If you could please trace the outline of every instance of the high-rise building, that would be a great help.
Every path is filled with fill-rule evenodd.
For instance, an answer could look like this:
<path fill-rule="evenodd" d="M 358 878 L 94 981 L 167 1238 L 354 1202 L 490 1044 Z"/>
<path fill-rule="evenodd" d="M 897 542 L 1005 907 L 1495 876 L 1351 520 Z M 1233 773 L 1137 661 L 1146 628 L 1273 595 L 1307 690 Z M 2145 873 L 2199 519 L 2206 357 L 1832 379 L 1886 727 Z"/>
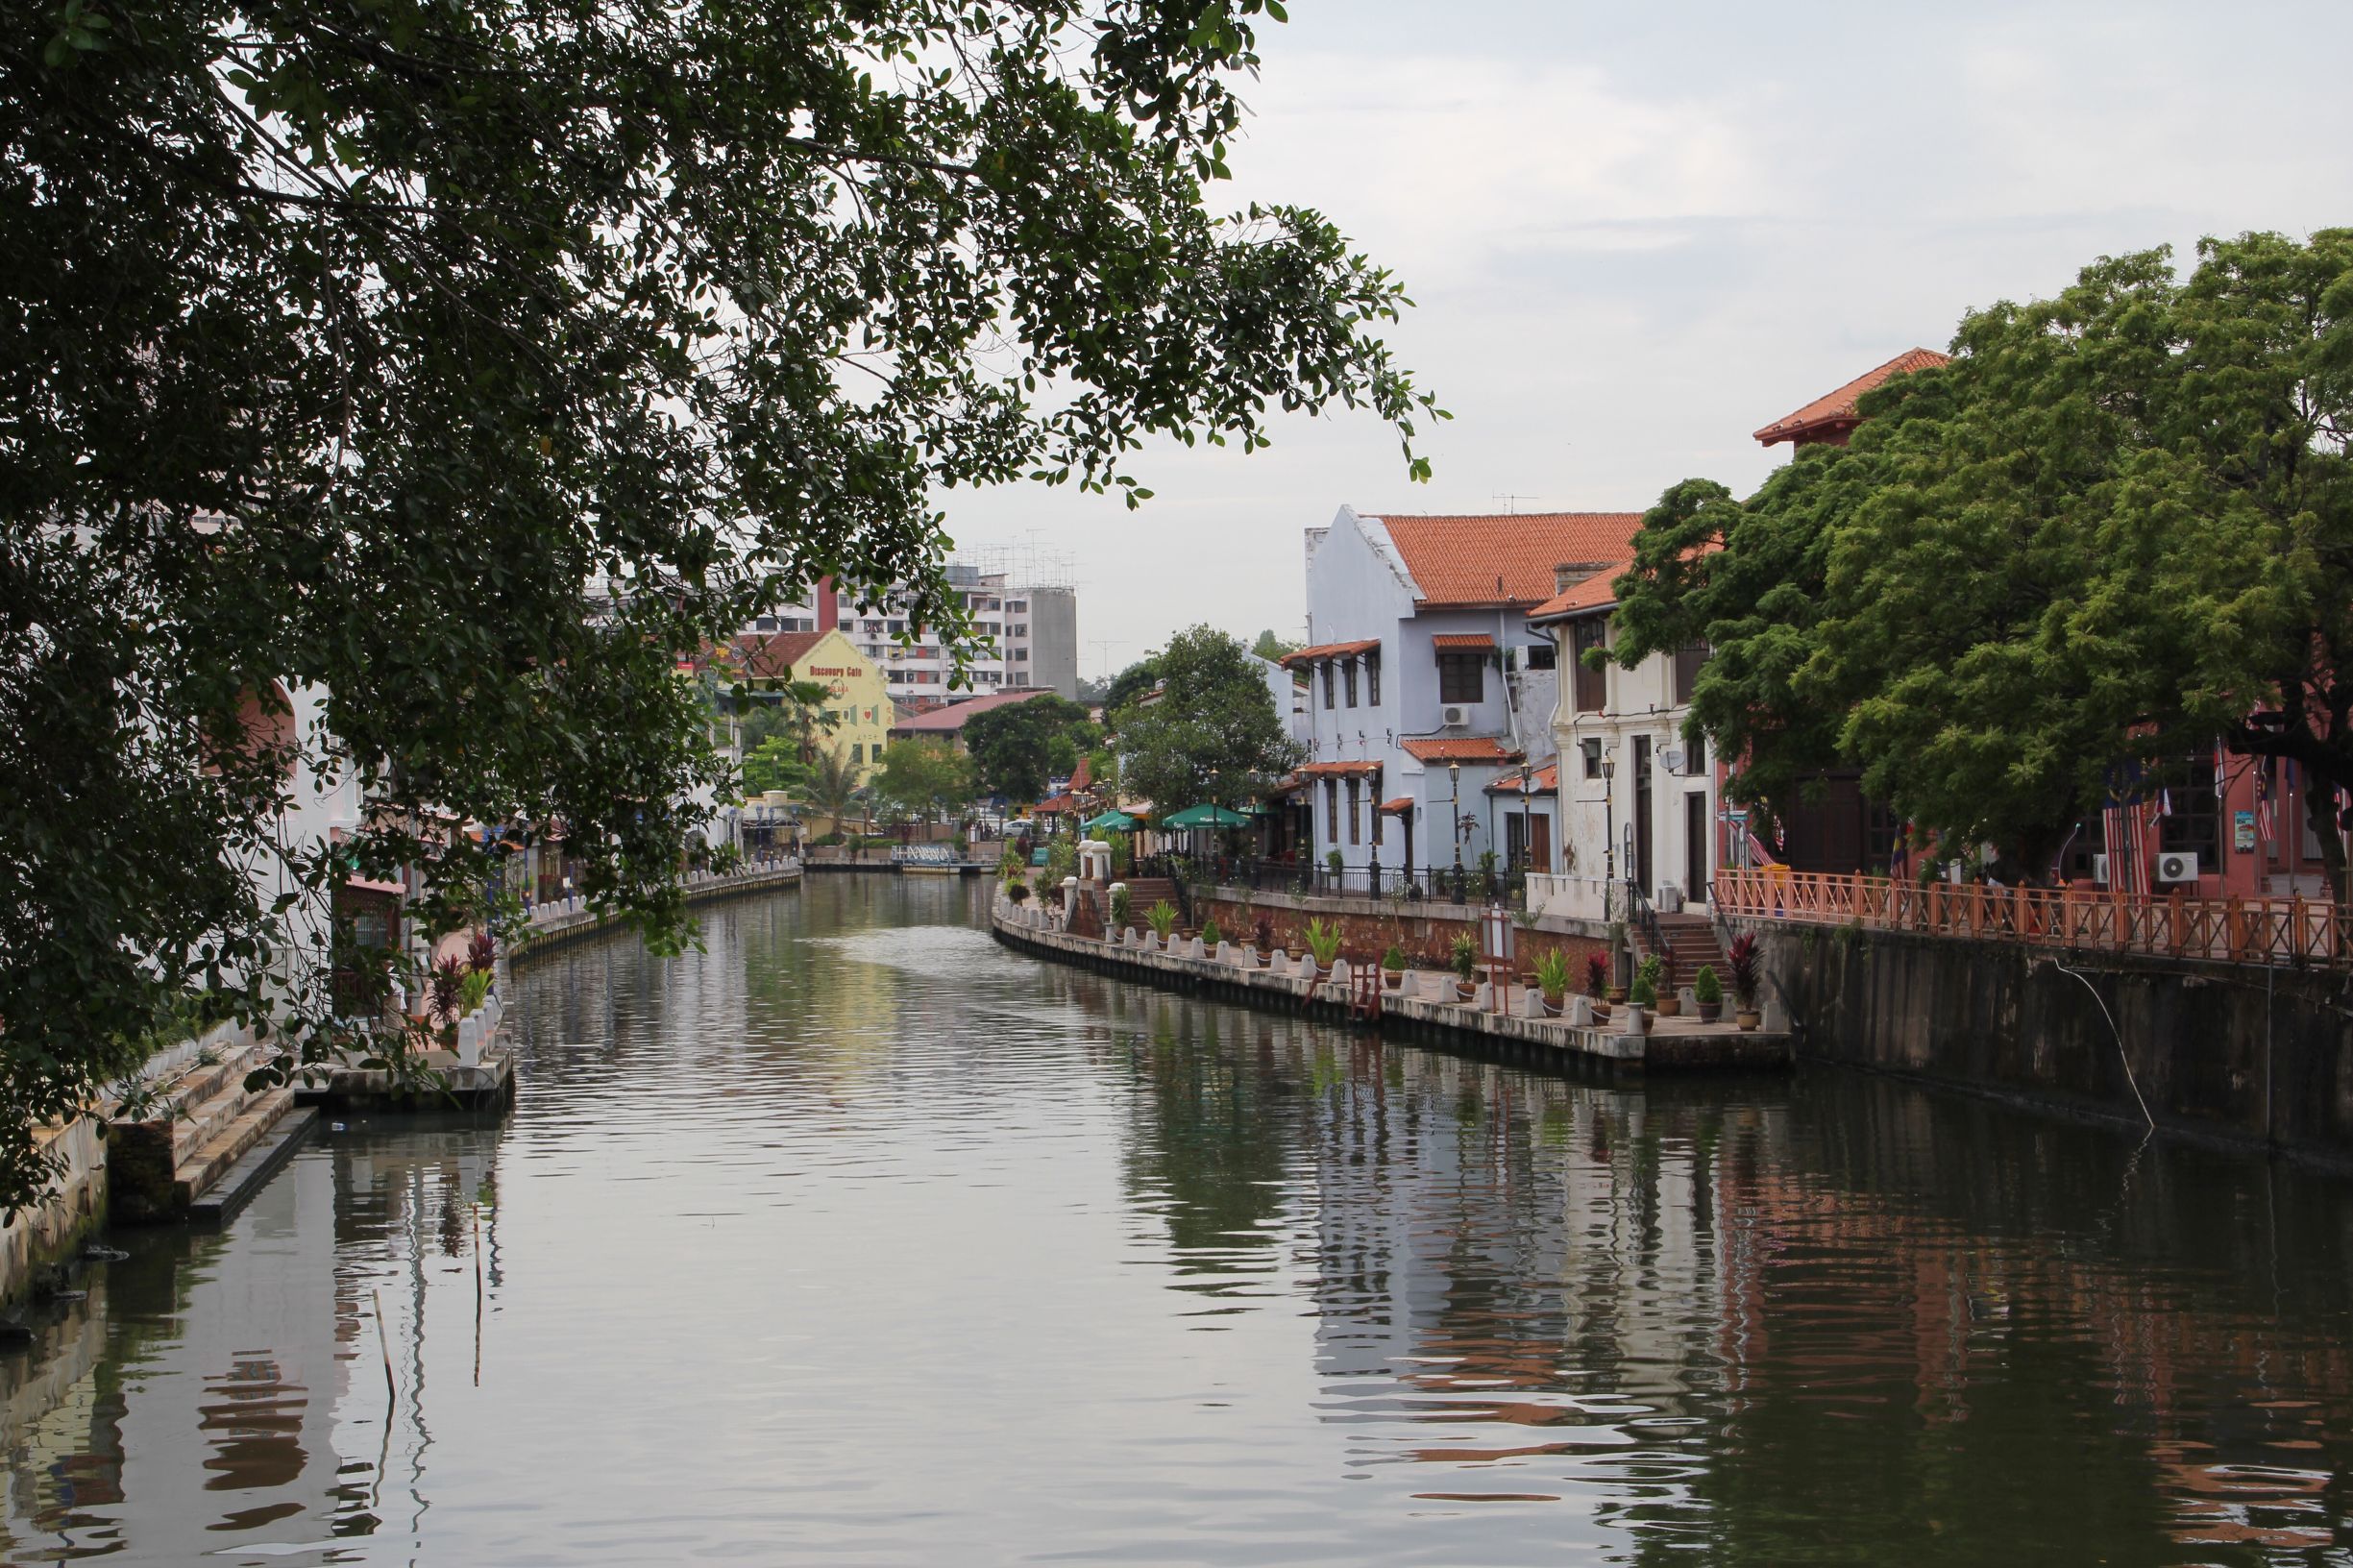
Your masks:
<path fill-rule="evenodd" d="M 975 632 L 985 642 L 966 666 L 960 686 L 952 654 L 928 628 L 911 625 L 902 589 L 895 589 L 879 604 L 860 602 L 848 593 L 822 584 L 807 600 L 758 619 L 747 631 L 758 633 L 820 631 L 838 627 L 852 645 L 882 668 L 892 698 L 910 708 L 931 707 L 962 697 L 1016 690 L 1051 690 L 1075 700 L 1078 685 L 1076 591 L 1061 571 L 1029 573 L 1013 566 L 954 562 L 947 569 L 948 581 L 968 608 Z"/>

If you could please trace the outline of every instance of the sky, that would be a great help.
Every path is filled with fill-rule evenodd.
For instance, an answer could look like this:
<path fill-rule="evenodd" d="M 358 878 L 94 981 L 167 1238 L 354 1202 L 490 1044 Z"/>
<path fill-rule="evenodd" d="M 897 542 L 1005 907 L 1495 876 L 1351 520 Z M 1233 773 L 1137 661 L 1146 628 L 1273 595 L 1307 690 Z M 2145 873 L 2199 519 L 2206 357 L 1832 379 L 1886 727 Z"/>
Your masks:
<path fill-rule="evenodd" d="M 959 547 L 1017 546 L 1067 560 L 1079 586 L 1081 674 L 1096 678 L 1196 623 L 1297 637 L 1304 618 L 1303 532 L 1348 503 L 1366 511 L 1640 510 L 1680 478 L 1707 476 L 1745 495 L 1788 451 L 1759 449 L 1750 432 L 1909 347 L 1945 348 L 1968 309 L 2057 292 L 2095 257 L 2168 245 L 2189 261 L 2200 236 L 2353 224 L 2353 100 L 2341 7 L 2276 4 L 1814 4 L 1805 6 L 1289 0 L 1290 23 L 1261 27 L 1262 78 L 1243 90 L 1253 113 L 1213 208 L 1270 198 L 1319 208 L 1405 283 L 1417 306 L 1385 337 L 1453 418 L 1418 441 L 1435 470 L 1427 486 L 1409 483 L 1394 433 L 1367 413 L 1278 422 L 1272 449 L 1254 453 L 1157 445 L 1131 469 L 1157 494 L 1142 509 L 1033 485 L 941 497 Z"/>

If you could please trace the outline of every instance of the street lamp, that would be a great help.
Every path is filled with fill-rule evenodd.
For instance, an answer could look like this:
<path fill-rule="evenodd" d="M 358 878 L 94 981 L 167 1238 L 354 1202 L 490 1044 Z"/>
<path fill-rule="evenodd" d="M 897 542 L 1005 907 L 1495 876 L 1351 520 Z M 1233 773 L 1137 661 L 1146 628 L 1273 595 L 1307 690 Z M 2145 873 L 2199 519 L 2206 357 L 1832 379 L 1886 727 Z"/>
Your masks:
<path fill-rule="evenodd" d="M 1615 877 L 1614 861 L 1615 842 L 1614 820 L 1614 775 L 1616 767 L 1614 749 L 1605 743 L 1601 761 L 1602 775 L 1605 781 L 1605 919 L 1611 918 Z"/>
<path fill-rule="evenodd" d="M 1532 792 L 1533 764 L 1524 764 L 1520 781 L 1522 803 L 1522 841 L 1521 851 L 1524 872 L 1537 870 L 1533 858 Z"/>
<path fill-rule="evenodd" d="M 1462 839 L 1458 801 L 1460 764 L 1458 760 L 1449 762 L 1450 783 L 1450 809 L 1453 820 L 1453 902 L 1458 905 L 1464 902 L 1462 884 L 1461 845 Z"/>

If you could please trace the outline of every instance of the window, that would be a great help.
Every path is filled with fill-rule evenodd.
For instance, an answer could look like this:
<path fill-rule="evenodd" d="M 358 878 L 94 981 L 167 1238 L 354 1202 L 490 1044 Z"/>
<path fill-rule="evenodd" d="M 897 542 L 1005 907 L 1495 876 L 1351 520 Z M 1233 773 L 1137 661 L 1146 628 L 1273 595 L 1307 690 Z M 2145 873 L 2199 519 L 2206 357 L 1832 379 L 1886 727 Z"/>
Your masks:
<path fill-rule="evenodd" d="M 859 764 L 865 761 L 863 745 L 854 743 L 850 748 L 850 760 L 852 764 Z"/>
<path fill-rule="evenodd" d="M 1576 712 L 1599 712 L 1605 710 L 1607 695 L 1606 671 L 1588 668 L 1583 657 L 1586 651 L 1605 647 L 1605 626 L 1602 619 L 1596 617 L 1573 623 L 1572 650 L 1576 663 L 1574 674 L 1574 698 Z"/>
<path fill-rule="evenodd" d="M 1449 653 L 1438 654 L 1439 698 L 1442 703 L 1477 703 L 1483 700 L 1483 674 L 1486 657 L 1482 653 Z"/>
<path fill-rule="evenodd" d="M 776 617 L 771 616 L 763 616 L 755 619 L 754 625 L 755 630 L 762 632 L 772 632 L 777 629 L 778 622 Z"/>
<path fill-rule="evenodd" d="M 1024 638 L 1028 636 L 1029 627 L 1024 624 L 1008 624 L 1005 628 L 1005 634 L 1012 638 Z"/>
<path fill-rule="evenodd" d="M 1384 843 L 1384 815 L 1381 809 L 1383 775 L 1377 772 L 1370 782 L 1368 802 L 1371 814 L 1370 842 L 1377 846 Z"/>
<path fill-rule="evenodd" d="M 1588 738 L 1581 742 L 1583 775 L 1587 780 L 1603 777 L 1603 753 L 1604 742 L 1598 738 Z"/>
<path fill-rule="evenodd" d="M 876 742 L 871 744 L 869 754 L 869 761 L 879 763 L 882 759 L 886 743 Z"/>
<path fill-rule="evenodd" d="M 1367 703 L 1378 708 L 1381 702 L 1380 674 L 1380 655 L 1377 649 L 1366 655 L 1364 661 L 1367 685 Z M 1375 843 L 1379 842 L 1377 821 Z"/>
<path fill-rule="evenodd" d="M 1027 672 L 1014 674 L 1013 684 L 1017 687 L 1027 688 L 1031 682 Z"/>
<path fill-rule="evenodd" d="M 1676 705 L 1688 705 L 1699 672 L 1708 657 L 1710 651 L 1703 643 L 1694 643 L 1679 649 L 1673 658 L 1673 700 Z"/>
<path fill-rule="evenodd" d="M 1530 645 L 1521 650 L 1524 669 L 1532 671 L 1547 671 L 1556 669 L 1556 649 L 1551 637 L 1547 636 L 1540 641 Z"/>
<path fill-rule="evenodd" d="M 1342 661 L 1342 669 L 1345 696 L 1345 705 L 1352 709 L 1358 706 L 1358 665 L 1356 659 Z"/>
<path fill-rule="evenodd" d="M 2221 814 L 2215 791 L 2214 758 L 2210 753 L 2189 757 L 2180 780 L 2166 792 L 2171 812 L 2161 818 L 2160 848 L 2171 852 L 2195 852 L 2200 858 L 2200 871 L 2218 870 L 2222 865 Z"/>
<path fill-rule="evenodd" d="M 887 631 L 895 636 L 904 632 L 906 624 L 903 619 L 892 619 L 887 622 Z"/>
<path fill-rule="evenodd" d="M 1703 776 L 1706 769 L 1706 743 L 1704 737 L 1688 740 L 1685 745 L 1687 754 L 1685 772 L 1688 776 Z"/>
<path fill-rule="evenodd" d="M 1337 845 L 1339 829 L 1338 805 L 1338 780 L 1327 777 L 1324 782 L 1328 842 Z"/>
<path fill-rule="evenodd" d="M 1027 607 L 1026 600 L 1014 600 L 1006 601 L 1005 610 L 1014 613 L 1024 613 Z"/>
<path fill-rule="evenodd" d="M 1346 799 L 1347 841 L 1352 846 L 1360 843 L 1361 782 L 1353 776 L 1345 782 Z"/>
<path fill-rule="evenodd" d="M 1335 696 L 1336 682 L 1333 664 L 1328 661 L 1320 666 L 1323 689 L 1323 705 L 1327 710 L 1336 707 Z"/>

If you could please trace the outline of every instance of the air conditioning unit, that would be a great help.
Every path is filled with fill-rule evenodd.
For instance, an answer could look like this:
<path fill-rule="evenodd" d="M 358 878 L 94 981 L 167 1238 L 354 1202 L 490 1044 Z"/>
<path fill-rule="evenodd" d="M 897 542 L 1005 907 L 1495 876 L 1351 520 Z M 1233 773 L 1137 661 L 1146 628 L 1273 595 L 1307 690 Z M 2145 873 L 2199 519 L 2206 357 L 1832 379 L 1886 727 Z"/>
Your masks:
<path fill-rule="evenodd" d="M 2159 855 L 2156 862 L 2156 880 L 2161 883 L 2177 883 L 2195 882 L 2199 873 L 2198 856 L 2194 852 L 2166 852 Z"/>
<path fill-rule="evenodd" d="M 2109 855 L 2103 852 L 2095 854 L 2092 858 L 2092 876 L 2094 881 L 2104 886 L 2111 882 Z"/>
<path fill-rule="evenodd" d="M 1444 704 L 1441 710 L 1441 726 L 1449 728 L 1459 728 L 1468 726 L 1472 722 L 1472 710 L 1468 704 Z"/>

